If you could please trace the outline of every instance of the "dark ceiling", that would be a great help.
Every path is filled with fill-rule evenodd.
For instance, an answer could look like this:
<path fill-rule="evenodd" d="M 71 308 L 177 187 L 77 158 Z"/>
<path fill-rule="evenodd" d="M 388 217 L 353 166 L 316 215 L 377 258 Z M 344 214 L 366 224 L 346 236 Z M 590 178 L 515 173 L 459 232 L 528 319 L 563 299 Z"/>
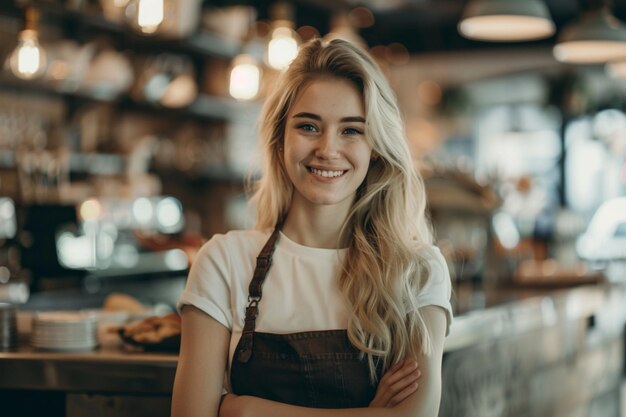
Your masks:
<path fill-rule="evenodd" d="M 372 27 L 360 30 L 360 34 L 369 46 L 386 45 L 395 42 L 403 43 L 411 53 L 418 53 L 451 50 L 462 50 L 500 47 L 504 44 L 472 41 L 459 36 L 456 28 L 467 0 L 362 0 L 298 0 L 293 2 L 295 6 L 295 17 L 297 26 L 310 25 L 315 27 L 323 34 L 329 30 L 329 22 L 333 13 L 361 5 L 369 7 L 374 13 L 375 23 Z M 615 16 L 624 22 L 626 18 L 626 0 L 544 0 L 557 27 L 557 35 L 550 39 L 518 44 L 513 44 L 522 46 L 553 44 L 560 29 L 580 16 L 582 11 L 608 3 Z M 267 0 L 247 2 L 258 7 L 260 19 L 269 19 L 269 8 L 275 2 Z M 236 2 L 226 0 L 225 3 L 232 4 Z"/>

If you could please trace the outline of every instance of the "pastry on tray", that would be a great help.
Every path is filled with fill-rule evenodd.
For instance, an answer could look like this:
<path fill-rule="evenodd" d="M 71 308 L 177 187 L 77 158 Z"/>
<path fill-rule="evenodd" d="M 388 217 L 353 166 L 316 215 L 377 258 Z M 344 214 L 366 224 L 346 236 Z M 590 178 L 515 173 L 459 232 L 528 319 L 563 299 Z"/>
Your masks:
<path fill-rule="evenodd" d="M 163 316 L 153 316 L 140 321 L 127 324 L 118 329 L 118 333 L 123 341 L 130 345 L 140 347 L 147 351 L 165 351 L 174 352 L 179 350 L 180 343 L 181 323 L 180 316 L 175 313 Z"/>

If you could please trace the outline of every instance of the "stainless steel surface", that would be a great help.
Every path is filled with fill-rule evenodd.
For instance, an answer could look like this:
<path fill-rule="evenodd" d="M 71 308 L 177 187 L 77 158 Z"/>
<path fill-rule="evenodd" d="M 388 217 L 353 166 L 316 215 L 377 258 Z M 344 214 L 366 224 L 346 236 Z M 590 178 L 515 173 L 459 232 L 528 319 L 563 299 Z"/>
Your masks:
<path fill-rule="evenodd" d="M 554 290 L 520 290 L 509 289 L 485 291 L 483 297 L 487 303 L 486 307 L 468 311 L 454 318 L 450 331 L 450 335 L 446 338 L 444 350 L 448 352 L 461 349 L 478 343 L 482 343 L 557 324 L 592 317 L 596 328 L 601 328 L 612 334 L 618 334 L 623 331 L 623 327 L 626 320 L 626 283 L 614 284 L 590 285 Z M 474 290 L 465 290 L 461 287 L 456 287 L 453 295 L 457 300 L 457 305 L 465 304 L 460 299 L 476 295 Z"/>
<path fill-rule="evenodd" d="M 509 417 L 544 416 L 558 417 L 585 416 L 619 417 L 620 389 L 624 366 L 624 325 L 626 317 L 626 285 L 594 285 L 558 290 L 509 290 L 510 294 L 500 294 L 500 299 L 513 296 L 516 301 L 497 307 L 473 310 L 462 316 L 454 323 L 451 334 L 447 341 L 442 370 L 442 396 L 440 417 L 474 416 Z"/>

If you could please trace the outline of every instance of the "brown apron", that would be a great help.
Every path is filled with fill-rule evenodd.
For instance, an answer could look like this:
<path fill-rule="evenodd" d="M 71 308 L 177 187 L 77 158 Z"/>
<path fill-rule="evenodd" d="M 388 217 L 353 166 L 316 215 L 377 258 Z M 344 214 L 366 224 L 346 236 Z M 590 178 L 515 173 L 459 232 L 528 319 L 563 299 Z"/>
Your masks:
<path fill-rule="evenodd" d="M 280 223 L 276 227 L 257 258 L 256 268 L 249 289 L 249 303 L 246 310 L 243 332 L 235 351 L 230 374 L 233 393 L 239 395 L 249 395 L 294 405 L 319 408 L 335 408 L 366 407 L 373 398 L 377 388 L 370 382 L 368 363 L 365 356 L 349 342 L 346 330 L 311 331 L 287 334 L 278 334 L 255 332 L 255 321 L 258 314 L 258 304 L 262 296 L 262 286 L 271 265 L 272 258 L 280 228 Z"/>

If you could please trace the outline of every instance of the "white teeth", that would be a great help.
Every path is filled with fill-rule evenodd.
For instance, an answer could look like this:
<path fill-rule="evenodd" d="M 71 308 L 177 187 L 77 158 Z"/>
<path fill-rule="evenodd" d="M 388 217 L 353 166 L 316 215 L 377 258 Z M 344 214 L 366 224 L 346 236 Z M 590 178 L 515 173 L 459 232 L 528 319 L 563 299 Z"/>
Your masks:
<path fill-rule="evenodd" d="M 310 168 L 311 171 L 317 175 L 324 177 L 337 177 L 342 175 L 345 171 L 329 171 L 321 170 L 313 168 Z"/>

